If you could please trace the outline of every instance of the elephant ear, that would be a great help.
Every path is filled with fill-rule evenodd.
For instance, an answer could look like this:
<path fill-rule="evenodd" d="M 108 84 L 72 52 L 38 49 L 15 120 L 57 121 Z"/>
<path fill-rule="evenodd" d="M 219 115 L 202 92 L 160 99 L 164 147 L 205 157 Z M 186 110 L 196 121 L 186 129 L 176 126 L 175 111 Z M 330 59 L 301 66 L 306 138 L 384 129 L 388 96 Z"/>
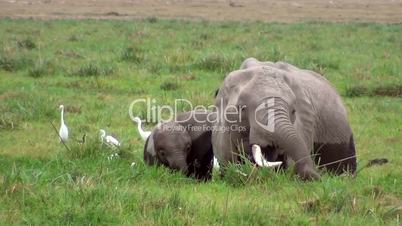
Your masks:
<path fill-rule="evenodd" d="M 324 98 L 321 96 L 320 103 L 319 101 L 320 107 L 317 116 L 318 119 L 315 128 L 316 133 L 315 136 L 315 142 L 323 144 L 330 144 L 349 143 L 350 138 L 352 135 L 352 131 L 349 124 L 347 117 L 347 112 L 344 106 L 340 97 L 334 88 L 328 83 L 328 87 L 325 87 L 325 92 L 322 88 L 321 93 L 326 94 Z"/>
<path fill-rule="evenodd" d="M 352 133 L 348 122 L 346 110 L 339 95 L 329 81 L 317 73 L 310 71 L 300 69 L 292 65 L 282 62 L 277 62 L 276 64 L 278 68 L 287 71 L 292 78 L 296 85 L 292 87 L 297 98 L 296 121 L 296 125 L 299 131 L 304 133 L 304 140 L 308 140 L 307 144 L 322 143 L 343 143 L 349 141 L 350 137 Z M 307 146 L 311 149 L 313 146 Z"/>
<path fill-rule="evenodd" d="M 154 134 L 152 133 L 147 139 L 144 148 L 144 160 L 147 164 L 152 165 L 156 164 L 157 162 L 156 154 L 154 146 L 154 141 L 153 136 Z"/>
<path fill-rule="evenodd" d="M 301 84 L 296 80 L 288 77 L 288 75 L 284 76 L 289 78 L 288 79 L 289 84 L 296 98 L 295 104 L 295 108 L 289 114 L 295 114 L 295 120 L 294 124 L 297 132 L 305 142 L 306 146 L 307 146 L 308 150 L 312 150 L 314 142 L 315 115 L 313 105 L 310 99 L 307 94 L 305 89 L 303 89 Z"/>
<path fill-rule="evenodd" d="M 216 104 L 220 104 L 219 99 L 223 99 L 223 105 L 225 106 L 229 104 L 236 104 L 239 96 L 243 89 L 254 76 L 255 74 L 255 70 L 248 68 L 246 69 L 234 71 L 227 75 L 224 81 L 222 86 L 220 87 L 216 100 Z"/>
<path fill-rule="evenodd" d="M 314 109 L 313 103 L 309 97 L 307 88 L 305 90 L 305 84 L 303 84 L 299 81 L 298 77 L 300 73 L 300 69 L 292 65 L 283 62 L 279 62 L 274 64 L 270 62 L 261 62 L 262 67 L 260 67 L 264 72 L 264 76 L 254 76 L 259 79 L 252 85 L 271 87 L 276 87 L 280 90 L 272 93 L 282 93 L 278 96 L 286 100 L 286 101 L 290 101 L 295 98 L 295 102 L 291 104 L 293 108 L 289 113 L 295 115 L 290 115 L 290 119 L 295 118 L 294 124 L 297 132 L 304 141 L 308 149 L 312 150 L 314 142 L 314 135 L 316 116 Z M 271 83 L 276 83 L 276 86 L 270 86 Z M 251 89 L 247 92 L 254 92 L 255 89 Z"/>
<path fill-rule="evenodd" d="M 314 134 L 315 126 L 316 116 L 313 103 L 310 98 L 307 91 L 309 90 L 305 89 L 306 84 L 302 84 L 297 77 L 304 75 L 300 75 L 301 70 L 294 66 L 285 62 L 276 62 L 275 67 L 283 72 L 284 79 L 293 92 L 296 99 L 294 106 L 294 109 L 290 109 L 291 118 L 295 118 L 294 124 L 298 134 L 299 134 L 304 141 L 309 151 L 313 149 L 315 132 Z"/>

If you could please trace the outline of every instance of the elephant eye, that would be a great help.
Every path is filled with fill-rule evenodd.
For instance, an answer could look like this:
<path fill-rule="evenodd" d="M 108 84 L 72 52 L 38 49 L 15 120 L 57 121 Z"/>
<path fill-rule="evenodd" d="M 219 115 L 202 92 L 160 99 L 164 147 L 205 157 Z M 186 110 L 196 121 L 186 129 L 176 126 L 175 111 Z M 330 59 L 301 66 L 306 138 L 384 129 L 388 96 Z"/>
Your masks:
<path fill-rule="evenodd" d="M 160 149 L 159 152 L 161 156 L 165 156 L 165 151 L 162 149 Z"/>
<path fill-rule="evenodd" d="M 293 109 L 290 114 L 290 119 L 292 123 L 294 123 L 296 118 L 295 111 L 296 113 L 295 109 Z"/>

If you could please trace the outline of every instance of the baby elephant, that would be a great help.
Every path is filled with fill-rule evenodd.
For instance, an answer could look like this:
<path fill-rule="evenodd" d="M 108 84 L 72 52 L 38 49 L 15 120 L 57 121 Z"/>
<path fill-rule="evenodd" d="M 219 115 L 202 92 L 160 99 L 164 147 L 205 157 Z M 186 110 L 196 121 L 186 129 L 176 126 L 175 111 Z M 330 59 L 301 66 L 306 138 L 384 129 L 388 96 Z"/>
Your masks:
<path fill-rule="evenodd" d="M 144 149 L 144 160 L 148 165 L 161 164 L 172 169 L 181 171 L 188 176 L 194 177 L 200 180 L 211 180 L 213 163 L 213 153 L 211 139 L 211 125 L 207 118 L 210 112 L 206 111 L 190 111 L 177 116 L 174 120 L 160 124 L 154 128 L 151 134 L 146 141 Z"/>

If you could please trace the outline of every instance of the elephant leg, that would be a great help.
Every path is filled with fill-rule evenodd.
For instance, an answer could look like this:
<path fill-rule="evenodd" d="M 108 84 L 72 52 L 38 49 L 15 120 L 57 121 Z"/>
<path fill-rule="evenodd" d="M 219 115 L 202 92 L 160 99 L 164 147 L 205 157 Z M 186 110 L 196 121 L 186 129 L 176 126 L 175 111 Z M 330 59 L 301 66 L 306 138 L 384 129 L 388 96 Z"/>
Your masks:
<path fill-rule="evenodd" d="M 334 173 L 338 175 L 347 172 L 354 174 L 356 170 L 357 165 L 356 160 L 356 153 L 353 135 L 349 138 L 349 142 L 333 144 L 317 143 L 314 144 L 315 161 L 319 168 L 324 168 L 330 172 Z"/>
<path fill-rule="evenodd" d="M 281 161 L 282 163 L 280 167 L 279 165 L 279 170 L 286 170 L 288 167 L 287 156 L 284 154 L 280 155 L 278 155 L 277 159 L 274 161 Z"/>
<path fill-rule="evenodd" d="M 194 173 L 195 177 L 199 180 L 207 181 L 211 179 L 212 178 L 213 160 L 213 154 L 212 147 L 211 147 L 207 154 L 202 157 L 202 158 L 198 160 L 198 164 L 196 165 Z"/>
<path fill-rule="evenodd" d="M 189 155 L 187 160 L 188 164 L 188 169 L 187 176 L 190 176 L 195 178 L 199 180 L 206 181 L 210 180 L 212 178 L 213 160 L 213 154 L 212 145 L 209 146 L 211 147 L 207 147 L 204 149 L 198 149 L 194 147 L 192 149 L 190 155 Z"/>

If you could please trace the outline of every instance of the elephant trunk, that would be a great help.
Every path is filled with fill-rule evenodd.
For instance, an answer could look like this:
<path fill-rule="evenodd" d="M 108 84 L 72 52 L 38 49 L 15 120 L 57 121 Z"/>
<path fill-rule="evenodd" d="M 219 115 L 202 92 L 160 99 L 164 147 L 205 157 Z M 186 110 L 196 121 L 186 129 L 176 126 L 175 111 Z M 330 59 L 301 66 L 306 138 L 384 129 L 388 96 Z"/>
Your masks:
<path fill-rule="evenodd" d="M 277 98 L 268 100 L 267 104 L 261 105 L 264 107 L 256 110 L 256 119 L 258 126 L 250 131 L 250 138 L 251 144 L 264 145 L 262 146 L 273 145 L 283 150 L 285 154 L 295 161 L 297 174 L 303 179 L 309 180 L 310 179 L 318 179 L 320 178 L 319 174 L 314 171 L 314 164 L 310 156 L 310 153 L 305 142 L 297 132 L 290 119 L 289 111 L 290 107 L 286 101 L 280 98 Z M 254 148 L 254 150 L 259 150 Z"/>
<path fill-rule="evenodd" d="M 286 104 L 282 103 L 276 106 L 275 113 L 275 125 L 274 138 L 275 144 L 279 147 L 291 158 L 295 161 L 296 169 L 297 172 L 300 177 L 305 180 L 318 179 L 320 178 L 319 174 L 314 170 L 314 164 L 309 151 L 306 144 L 301 137 L 296 131 L 295 127 L 291 122 L 288 108 Z"/>
<path fill-rule="evenodd" d="M 182 171 L 185 174 L 187 174 L 188 170 L 188 165 L 186 160 L 186 156 L 182 156 L 178 157 L 171 162 L 170 167 L 176 170 Z"/>

